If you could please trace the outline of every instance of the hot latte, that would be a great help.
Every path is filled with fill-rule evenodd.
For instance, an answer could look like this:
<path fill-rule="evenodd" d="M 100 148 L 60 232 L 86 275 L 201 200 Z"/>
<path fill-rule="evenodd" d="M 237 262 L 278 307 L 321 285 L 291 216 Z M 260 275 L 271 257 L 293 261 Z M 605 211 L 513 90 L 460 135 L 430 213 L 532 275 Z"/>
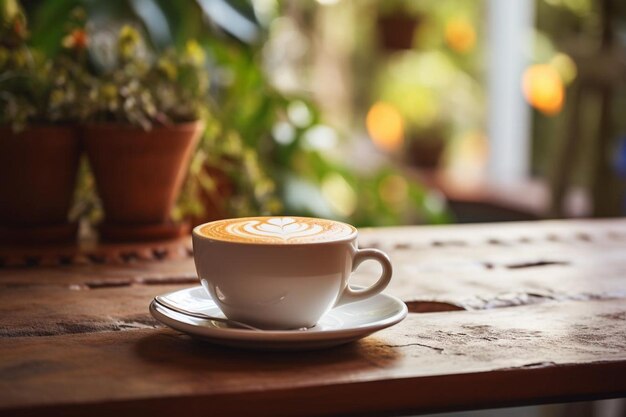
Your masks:
<path fill-rule="evenodd" d="M 295 329 L 314 326 L 323 315 L 333 307 L 366 299 L 380 293 L 389 283 L 392 273 L 392 266 L 388 257 L 377 249 L 359 249 L 357 243 L 357 230 L 348 224 L 324 219 L 282 216 L 278 217 L 255 217 L 221 220 L 196 226 L 192 234 L 195 265 L 201 282 L 213 300 L 228 318 L 266 329 Z M 373 260 L 381 264 L 382 270 L 379 279 L 367 289 L 353 290 L 348 284 L 351 272 L 365 260 Z"/>
<path fill-rule="evenodd" d="M 300 244 L 329 242 L 348 239 L 355 236 L 357 232 L 354 227 L 344 223 L 322 219 L 298 217 L 250 217 L 248 218 L 230 219 L 217 221 L 206 224 L 197 229 L 197 233 L 208 238 L 221 241 L 241 243 L 279 244 Z"/>

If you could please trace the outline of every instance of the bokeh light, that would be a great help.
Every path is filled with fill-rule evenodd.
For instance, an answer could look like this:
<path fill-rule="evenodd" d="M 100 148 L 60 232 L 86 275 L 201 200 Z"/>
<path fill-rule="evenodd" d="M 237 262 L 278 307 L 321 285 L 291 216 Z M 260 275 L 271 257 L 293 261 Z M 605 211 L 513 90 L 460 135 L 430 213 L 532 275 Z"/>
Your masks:
<path fill-rule="evenodd" d="M 294 141 L 296 136 L 296 132 L 293 126 L 289 123 L 285 121 L 278 121 L 272 128 L 272 135 L 276 142 L 282 145 L 289 145 Z"/>
<path fill-rule="evenodd" d="M 522 85 L 524 94 L 528 102 L 534 107 L 546 115 L 554 115 L 560 112 L 564 103 L 565 95 L 564 84 L 557 70 L 552 66 L 544 64 L 537 64 L 529 67 L 524 71 Z"/>
<path fill-rule="evenodd" d="M 315 125 L 306 131 L 303 135 L 303 146 L 305 149 L 317 151 L 332 151 L 336 146 L 338 142 L 337 132 L 331 127 L 324 125 Z"/>
<path fill-rule="evenodd" d="M 377 102 L 369 110 L 366 117 L 366 124 L 367 130 L 373 142 L 379 149 L 390 152 L 397 151 L 402 147 L 404 140 L 404 121 L 399 111 L 393 106 L 387 103 L 381 102 Z"/>
<path fill-rule="evenodd" d="M 476 43 L 476 32 L 471 23 L 465 17 L 457 17 L 452 19 L 451 19 L 446 23 L 445 30 L 445 39 L 450 48 L 461 53 L 466 53 L 472 50 Z"/>
<path fill-rule="evenodd" d="M 323 180 L 321 188 L 322 194 L 334 212 L 340 216 L 345 217 L 351 216 L 355 211 L 357 207 L 357 195 L 354 189 L 346 180 L 343 176 L 337 173 L 330 173 Z"/>
<path fill-rule="evenodd" d="M 448 153 L 447 158 L 447 167 L 442 179 L 446 184 L 446 188 L 452 190 L 456 193 L 470 193 L 474 190 L 479 189 L 486 177 L 486 171 L 489 152 L 489 144 L 485 133 L 479 130 L 468 130 L 455 136 Z"/>
<path fill-rule="evenodd" d="M 553 67 L 559 74 L 564 83 L 568 85 L 573 82 L 577 75 L 577 67 L 575 63 L 570 56 L 564 53 L 558 53 L 550 60 L 549 65 Z"/>
<path fill-rule="evenodd" d="M 379 186 L 379 193 L 382 199 L 388 204 L 397 206 L 406 204 L 408 195 L 408 184 L 406 179 L 402 176 L 393 174 L 386 177 L 382 180 Z"/>
<path fill-rule="evenodd" d="M 312 121 L 313 117 L 307 105 L 303 101 L 299 100 L 296 100 L 291 102 L 287 108 L 287 115 L 292 124 L 300 128 L 303 128 L 310 125 Z"/>

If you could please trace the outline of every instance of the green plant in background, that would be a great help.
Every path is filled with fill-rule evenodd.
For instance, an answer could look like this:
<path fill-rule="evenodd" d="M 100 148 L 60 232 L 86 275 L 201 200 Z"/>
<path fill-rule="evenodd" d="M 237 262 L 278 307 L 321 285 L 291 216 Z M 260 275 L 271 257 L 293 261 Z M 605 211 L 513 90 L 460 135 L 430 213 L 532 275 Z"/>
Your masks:
<path fill-rule="evenodd" d="M 141 127 L 147 130 L 154 124 L 169 124 L 194 121 L 202 118 L 206 109 L 209 75 L 206 69 L 204 52 L 195 41 L 189 40 L 180 54 L 170 48 L 159 54 L 155 54 L 147 48 L 145 41 L 139 31 L 130 25 L 125 25 L 120 28 L 116 41 L 107 43 L 113 50 L 94 49 L 91 53 L 113 57 L 112 63 L 94 75 L 84 107 L 87 121 L 125 123 Z"/>
<path fill-rule="evenodd" d="M 481 28 L 479 23 L 484 10 L 481 2 L 461 2 L 453 0 L 443 0 L 436 3 L 404 2 L 404 7 L 416 18 L 416 26 L 410 49 L 398 51 L 380 60 L 378 75 L 372 92 L 374 100 L 381 100 L 394 106 L 404 119 L 409 150 L 413 141 L 430 147 L 436 142 L 447 143 L 462 138 L 472 132 L 484 131 L 485 109 L 485 98 L 481 86 L 484 69 L 481 45 L 477 40 L 480 35 Z M 377 2 L 379 13 L 388 13 L 389 3 Z"/>
<path fill-rule="evenodd" d="M 146 130 L 150 129 L 158 113 L 154 97 L 147 80 L 152 68 L 152 63 L 148 61 L 148 57 L 141 38 L 138 32 L 130 26 L 124 26 L 120 29 L 116 42 L 111 43 L 113 51 L 96 51 L 102 53 L 108 53 L 114 57 L 114 61 L 110 68 L 106 68 L 99 81 L 91 87 L 90 102 L 91 106 L 88 118 L 97 122 L 108 122 L 128 124 L 141 127 Z"/>
<path fill-rule="evenodd" d="M 16 2 L 3 2 L 0 12 L 0 125 L 6 125 L 11 124 L 15 130 L 22 129 L 28 119 L 34 117 L 38 111 L 34 98 L 38 95 L 37 91 L 40 80 L 35 68 L 35 59 L 26 44 L 26 19 Z"/>
<path fill-rule="evenodd" d="M 283 206 L 276 194 L 276 183 L 267 174 L 257 153 L 253 148 L 246 146 L 240 134 L 234 130 L 224 131 L 216 120 L 207 131 L 191 165 L 191 174 L 184 191 L 177 213 L 179 217 L 189 214 L 210 219 L 225 216 L 249 216 L 263 214 L 268 215 L 278 213 L 282 210 Z M 198 195 L 204 200 L 205 205 L 199 204 Z M 214 211 L 208 214 L 208 210 Z"/>
<path fill-rule="evenodd" d="M 48 76 L 52 83 L 48 109 L 49 117 L 52 122 L 81 122 L 85 120 L 88 114 L 85 104 L 88 98 L 90 86 L 94 84 L 94 78 L 87 66 L 87 56 L 88 38 L 84 27 L 86 17 L 83 9 L 77 8 L 72 11 L 65 25 L 66 34 L 61 42 L 62 48 L 54 59 L 46 59 L 47 65 L 53 67 Z"/>
<path fill-rule="evenodd" d="M 104 78 L 96 83 L 100 88 L 87 99 L 96 101 L 83 106 L 106 120 L 130 122 L 145 127 L 150 124 L 184 120 L 192 115 L 202 114 L 207 122 L 207 129 L 191 165 L 189 178 L 175 213 L 177 217 L 194 216 L 200 218 L 211 216 L 211 209 L 217 217 L 280 213 L 301 214 L 347 219 L 359 225 L 395 224 L 416 221 L 439 222 L 447 220 L 441 201 L 396 170 L 388 168 L 369 174 L 359 173 L 333 156 L 333 151 L 323 144 L 332 129 L 322 124 L 317 107 L 304 97 L 289 97 L 275 90 L 267 80 L 262 63 L 262 43 L 267 33 L 266 28 L 256 17 L 263 14 L 246 1 L 172 2 L 165 0 L 106 2 L 83 2 L 79 0 L 59 0 L 32 5 L 28 10 L 34 22 L 32 41 L 50 56 L 58 55 L 57 41 L 67 35 L 57 30 L 59 16 L 65 16 L 77 5 L 83 5 L 87 13 L 87 33 L 97 34 L 126 23 L 135 29 L 134 33 L 126 29 L 117 45 L 118 50 L 140 48 L 126 61 L 117 59 Z M 97 59 L 97 47 L 90 47 L 91 66 L 102 66 L 107 73 L 106 59 Z M 201 92 L 210 84 L 193 75 L 197 71 L 211 75 L 210 93 L 203 101 Z M 190 105 L 180 106 L 177 102 L 181 92 L 178 87 L 192 85 L 182 100 Z M 206 56 L 209 72 L 199 66 L 203 52 Z M 117 80 L 114 76 L 121 66 L 130 65 Z M 307 117 L 293 118 L 295 109 Z M 132 96 L 131 105 L 123 100 Z M 147 35 L 142 45 L 141 32 Z M 225 12 L 231 18 L 222 19 Z"/>
<path fill-rule="evenodd" d="M 79 42 L 70 44 L 70 38 L 67 42 L 68 48 L 54 60 L 48 59 L 37 49 L 27 45 L 28 34 L 25 16 L 16 1 L 6 0 L 2 4 L 2 20 L 0 50 L 0 125 L 12 125 L 14 130 L 22 130 L 30 123 L 40 124 L 53 123 L 69 123 L 81 120 L 80 94 L 85 91 L 91 80 L 81 62 L 85 45 Z M 81 19 L 79 15 L 71 18 Z"/>

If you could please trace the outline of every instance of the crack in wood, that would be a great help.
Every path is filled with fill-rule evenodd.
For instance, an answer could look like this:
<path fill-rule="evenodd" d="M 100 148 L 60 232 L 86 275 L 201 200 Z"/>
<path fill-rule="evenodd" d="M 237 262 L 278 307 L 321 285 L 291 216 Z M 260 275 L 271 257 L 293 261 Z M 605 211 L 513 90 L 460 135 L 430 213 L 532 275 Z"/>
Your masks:
<path fill-rule="evenodd" d="M 193 284 L 200 284 L 195 274 L 191 275 L 154 276 L 141 276 L 133 278 L 115 279 L 106 279 L 87 281 L 83 283 L 63 284 L 58 284 L 72 291 L 95 290 L 127 287 L 136 286 L 159 286 Z M 11 282 L 9 283 L 0 283 L 0 289 L 17 289 L 40 288 L 41 284 L 32 282 L 22 283 Z M 47 282 L 46 285 L 54 285 Z"/>
<path fill-rule="evenodd" d="M 541 293 L 530 291 L 528 292 L 497 294 L 492 297 L 482 297 L 478 295 L 471 299 L 461 300 L 457 303 L 431 300 L 403 300 L 407 307 L 410 313 L 422 314 L 442 312 L 461 311 L 473 311 L 525 306 L 555 301 L 563 302 L 568 301 L 616 300 L 614 299 L 626 298 L 626 293 L 589 294 Z"/>
<path fill-rule="evenodd" d="M 169 252 L 167 249 L 156 248 L 152 250 L 152 252 L 154 256 L 157 260 L 162 260 L 166 258 Z"/>
<path fill-rule="evenodd" d="M 537 362 L 525 364 L 516 367 L 506 368 L 505 367 L 506 370 L 521 369 L 534 369 L 550 367 L 558 366 L 555 362 L 551 361 L 547 361 L 545 362 Z"/>
<path fill-rule="evenodd" d="M 437 301 L 430 301 L 415 300 L 411 301 L 405 301 L 409 312 L 414 313 L 430 313 L 437 312 L 458 311 L 467 310 L 463 307 L 452 303 Z"/>
<path fill-rule="evenodd" d="M 163 326 L 155 320 L 150 317 L 131 317 L 116 320 L 112 322 L 90 322 L 56 323 L 56 325 L 45 328 L 28 327 L 16 329 L 0 329 L 0 338 L 30 337 L 55 336 L 70 334 L 79 334 L 136 330 L 162 328 Z"/>
<path fill-rule="evenodd" d="M 406 250 L 411 248 L 411 244 L 406 242 L 403 242 L 395 244 L 394 249 L 399 250 Z"/>
<path fill-rule="evenodd" d="M 554 266 L 556 265 L 561 266 L 565 266 L 570 265 L 570 262 L 564 261 L 541 260 L 539 261 L 529 262 L 515 263 L 504 265 L 508 269 L 518 269 L 529 268 L 549 266 Z"/>
<path fill-rule="evenodd" d="M 430 349 L 435 351 L 440 354 L 442 354 L 444 350 L 443 348 L 436 347 L 420 343 L 414 342 L 410 343 L 393 345 L 389 344 L 385 344 L 383 345 L 384 347 L 395 348 L 401 348 L 414 346 L 418 346 Z"/>
<path fill-rule="evenodd" d="M 178 276 L 156 277 L 139 277 L 134 281 L 138 284 L 145 285 L 167 285 L 190 284 L 199 284 L 199 280 L 195 274 L 188 276 Z"/>
<path fill-rule="evenodd" d="M 119 257 L 123 262 L 128 263 L 134 262 L 140 260 L 140 255 L 136 252 L 130 251 L 126 251 L 128 252 L 121 252 L 119 253 Z"/>
<path fill-rule="evenodd" d="M 472 299 L 463 300 L 458 303 L 465 310 L 484 310 L 504 308 L 526 306 L 554 301 L 560 302 L 573 301 L 595 301 L 593 300 L 607 301 L 626 298 L 626 293 L 622 292 L 616 293 L 605 293 L 601 294 L 581 293 L 575 294 L 557 293 L 543 294 L 532 292 L 527 292 L 523 293 L 501 294 L 488 298 L 476 296 Z"/>
<path fill-rule="evenodd" d="M 131 280 L 103 280 L 99 281 L 95 281 L 87 282 L 83 285 L 78 287 L 78 289 L 87 289 L 91 290 L 109 288 L 127 287 L 131 285 Z"/>
<path fill-rule="evenodd" d="M 163 327 L 165 327 L 151 318 L 147 319 L 143 319 L 125 320 L 121 320 L 114 323 L 114 326 L 119 330 L 124 330 L 147 329 L 153 329 Z"/>
<path fill-rule="evenodd" d="M 454 247 L 462 247 L 467 246 L 467 242 L 460 240 L 439 240 L 431 242 L 431 246 L 436 247 L 447 247 L 445 246 Z"/>
<path fill-rule="evenodd" d="M 469 241 L 461 239 L 432 240 L 425 245 L 433 247 L 458 247 L 491 245 L 498 246 L 511 246 L 516 243 L 523 244 L 529 244 L 534 242 L 543 240 L 548 242 L 559 243 L 591 242 L 602 237 L 584 232 L 578 232 L 573 235 L 552 233 L 542 236 L 536 236 L 532 237 L 523 235 L 518 237 L 512 237 L 511 240 L 493 237 L 485 239 L 484 241 Z M 388 247 L 398 250 L 407 250 L 412 249 L 420 245 L 410 241 L 392 243 Z M 626 233 L 608 232 L 605 236 L 610 239 L 615 240 L 622 240 L 626 238 Z M 379 247 L 382 245 L 378 242 L 373 242 L 363 245 L 369 247 Z"/>
<path fill-rule="evenodd" d="M 116 244 L 104 243 L 94 246 L 83 242 L 77 245 L 38 247 L 0 247 L 0 268 L 11 267 L 59 266 L 78 265 L 122 264 L 136 264 L 141 261 L 158 261 L 170 259 L 190 258 L 193 254 L 189 238 L 183 238 L 179 240 L 158 243 Z"/>
<path fill-rule="evenodd" d="M 103 264 L 107 261 L 107 257 L 103 255 L 93 254 L 87 254 L 86 256 L 89 261 L 94 264 Z"/>
<path fill-rule="evenodd" d="M 137 277 L 132 279 L 116 280 L 102 280 L 86 282 L 83 286 L 78 286 L 78 289 L 85 289 L 94 290 L 121 287 L 138 286 L 143 285 L 150 286 L 171 285 L 194 284 L 198 284 L 198 278 L 194 275 L 192 276 L 178 276 L 156 277 Z"/>
<path fill-rule="evenodd" d="M 515 263 L 505 264 L 503 266 L 508 269 L 520 269 L 540 267 L 549 266 L 566 266 L 572 264 L 568 261 L 554 260 L 540 260 L 538 261 L 528 261 Z M 486 261 L 481 262 L 482 266 L 486 269 L 492 270 L 498 268 L 499 266 L 492 262 Z"/>

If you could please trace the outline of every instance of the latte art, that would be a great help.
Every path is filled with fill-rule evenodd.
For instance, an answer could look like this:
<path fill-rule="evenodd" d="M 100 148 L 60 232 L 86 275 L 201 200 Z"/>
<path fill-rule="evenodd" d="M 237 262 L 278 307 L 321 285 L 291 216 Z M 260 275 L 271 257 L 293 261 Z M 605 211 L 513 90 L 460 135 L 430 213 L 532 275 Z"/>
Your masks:
<path fill-rule="evenodd" d="M 197 230 L 200 234 L 211 239 L 243 243 L 289 244 L 327 242 L 349 238 L 356 234 L 356 229 L 349 225 L 339 222 L 313 218 L 291 217 L 253 217 L 247 218 L 222 220 L 206 224 Z"/>
<path fill-rule="evenodd" d="M 325 230 L 318 224 L 313 224 L 298 222 L 294 218 L 288 217 L 271 218 L 266 221 L 253 220 L 244 224 L 242 232 L 233 225 L 229 225 L 226 229 L 231 233 L 243 237 L 249 237 L 253 235 L 279 238 L 285 240 L 318 235 Z"/>

